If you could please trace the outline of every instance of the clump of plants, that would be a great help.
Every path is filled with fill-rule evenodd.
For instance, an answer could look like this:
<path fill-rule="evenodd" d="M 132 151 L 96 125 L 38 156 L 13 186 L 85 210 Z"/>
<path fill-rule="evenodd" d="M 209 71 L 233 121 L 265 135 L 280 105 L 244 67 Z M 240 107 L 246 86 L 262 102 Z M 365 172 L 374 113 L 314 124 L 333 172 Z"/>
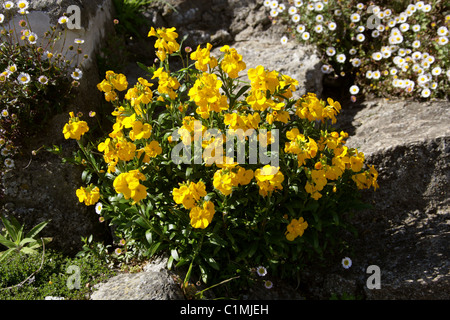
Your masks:
<path fill-rule="evenodd" d="M 152 29 L 147 36 L 156 38 L 157 64 L 146 68 L 149 79 L 139 78 L 136 84 L 130 86 L 124 74 L 107 71 L 104 80 L 96 86 L 112 106 L 112 128 L 109 134 L 98 141 L 90 141 L 88 124 L 73 111 L 62 131 L 66 139 L 76 139 L 80 148 L 71 160 L 84 165 L 83 184 L 76 192 L 79 201 L 95 209 L 101 220 L 113 225 L 118 238 L 123 240 L 121 252 L 140 252 L 146 257 L 164 253 L 169 253 L 168 268 L 184 268 L 187 273 L 185 283 L 193 277 L 211 285 L 238 276 L 244 279 L 252 268 L 261 264 L 276 276 L 292 276 L 308 261 L 319 261 L 330 252 L 338 253 L 345 247 L 341 234 L 352 230 L 349 218 L 360 205 L 359 189 L 378 188 L 376 168 L 365 164 L 364 153 L 346 145 L 347 133 L 335 131 L 332 127 L 341 108 L 339 102 L 328 99 L 324 101 L 310 93 L 298 98 L 294 96 L 298 82 L 287 75 L 260 66 L 247 70 L 248 81 L 241 74 L 246 68 L 245 59 L 233 48 L 223 45 L 220 57 L 211 56 L 211 44 L 193 50 L 179 42 L 175 28 Z M 184 67 L 175 71 L 170 68 L 172 59 L 181 59 Z"/>
<path fill-rule="evenodd" d="M 1 40 L 0 51 L 0 146 L 0 172 L 14 168 L 14 156 L 20 149 L 23 138 L 28 136 L 43 126 L 50 116 L 62 111 L 69 100 L 73 88 L 78 86 L 82 75 L 81 64 L 84 58 L 81 47 L 83 39 L 76 39 L 74 44 L 65 44 L 65 32 L 62 28 L 68 19 L 64 16 L 60 17 L 58 26 L 53 26 L 43 35 L 39 35 L 34 32 L 28 18 L 29 3 L 23 0 L 16 3 L 2 0 L 0 4 L 0 36 Z"/>
<path fill-rule="evenodd" d="M 0 231 L 0 300 L 31 300 L 54 299 L 89 299 L 93 285 L 102 281 L 115 273 L 108 267 L 103 256 L 86 254 L 81 257 L 71 258 L 53 250 L 46 249 L 46 245 L 53 239 L 49 238 L 38 238 L 38 234 L 45 228 L 49 221 L 42 222 L 27 231 L 15 218 L 8 219 L 2 215 L 1 222 L 3 227 Z"/>
<path fill-rule="evenodd" d="M 312 1 L 292 0 L 288 1 L 266 0 L 264 3 L 273 21 L 282 23 L 287 26 L 290 37 L 284 36 L 280 42 L 285 43 L 291 38 L 316 45 L 322 57 L 322 72 L 331 78 L 338 79 L 349 76 L 354 82 L 348 89 L 354 101 L 358 94 L 370 94 L 383 97 L 404 97 L 420 99 L 447 98 L 450 86 L 449 49 L 450 5 L 444 1 L 375 1 L 370 3 L 354 1 Z"/>

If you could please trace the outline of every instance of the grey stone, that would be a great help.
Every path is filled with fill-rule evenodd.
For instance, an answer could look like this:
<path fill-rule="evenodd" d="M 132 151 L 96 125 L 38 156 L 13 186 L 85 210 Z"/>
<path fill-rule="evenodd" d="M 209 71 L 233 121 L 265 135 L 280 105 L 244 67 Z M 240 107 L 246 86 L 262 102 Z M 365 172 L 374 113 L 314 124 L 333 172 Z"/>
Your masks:
<path fill-rule="evenodd" d="M 94 287 L 96 290 L 91 296 L 91 300 L 184 300 L 185 298 L 180 286 L 175 280 L 175 275 L 166 268 L 167 262 L 167 258 L 158 258 L 144 266 L 143 271 L 138 273 L 122 273 Z"/>

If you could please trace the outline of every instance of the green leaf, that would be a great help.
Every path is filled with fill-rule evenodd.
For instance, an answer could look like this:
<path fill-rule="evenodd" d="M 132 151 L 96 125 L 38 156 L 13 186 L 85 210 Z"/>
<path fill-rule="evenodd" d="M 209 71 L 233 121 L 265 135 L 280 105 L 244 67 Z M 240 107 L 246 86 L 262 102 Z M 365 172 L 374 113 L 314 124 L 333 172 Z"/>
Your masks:
<path fill-rule="evenodd" d="M 17 246 L 17 244 L 7 239 L 1 235 L 0 236 L 0 244 L 1 244 L 9 248 L 16 248 Z"/>
<path fill-rule="evenodd" d="M 40 223 L 31 229 L 25 236 L 27 238 L 33 238 L 52 220 L 48 220 L 50 221 L 45 221 L 41 223 Z"/>
<path fill-rule="evenodd" d="M 171 256 L 168 258 L 167 267 L 170 271 L 171 270 L 174 258 L 172 257 L 174 256 Z"/>
<path fill-rule="evenodd" d="M 4 260 L 10 255 L 14 252 L 15 248 L 11 248 L 5 251 L 1 252 L 0 253 L 0 262 L 2 262 Z"/>
<path fill-rule="evenodd" d="M 147 230 L 145 233 L 145 235 L 146 239 L 150 246 L 152 244 L 153 240 L 153 236 L 151 230 Z"/>
<path fill-rule="evenodd" d="M 213 257 L 204 257 L 204 260 L 214 269 L 218 271 L 220 270 L 220 268 L 218 264 Z"/>
<path fill-rule="evenodd" d="M 180 260 L 179 259 L 179 256 L 177 251 L 176 249 L 172 249 L 171 252 L 171 257 L 176 261 Z"/>
<path fill-rule="evenodd" d="M 21 253 L 22 252 L 26 254 L 34 254 L 32 255 L 39 253 L 35 250 L 27 247 L 25 247 L 21 249 Z"/>
<path fill-rule="evenodd" d="M 20 229 L 20 225 L 18 228 L 17 224 L 18 224 L 17 220 L 13 217 L 12 217 L 11 221 L 10 221 L 2 216 L 1 218 L 2 222 L 6 229 L 13 242 L 16 242 L 17 240 L 18 230 Z"/>

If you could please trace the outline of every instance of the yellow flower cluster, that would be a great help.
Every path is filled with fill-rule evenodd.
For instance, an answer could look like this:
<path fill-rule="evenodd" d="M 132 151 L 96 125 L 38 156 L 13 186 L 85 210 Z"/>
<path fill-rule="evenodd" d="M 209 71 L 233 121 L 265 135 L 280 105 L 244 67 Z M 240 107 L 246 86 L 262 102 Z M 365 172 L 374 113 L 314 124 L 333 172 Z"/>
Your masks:
<path fill-rule="evenodd" d="M 206 48 L 201 48 L 200 45 L 197 48 L 197 50 L 191 53 L 190 58 L 195 61 L 195 67 L 199 70 L 205 72 L 208 70 L 208 65 L 210 69 L 211 69 L 215 68 L 218 64 L 218 62 L 216 58 L 211 56 L 210 53 L 212 46 L 210 43 L 207 43 Z"/>
<path fill-rule="evenodd" d="M 146 177 L 138 170 L 131 170 L 131 171 L 123 173 L 116 177 L 113 183 L 113 185 L 117 193 L 122 193 L 126 199 L 132 198 L 135 203 L 147 197 L 147 189 L 144 185 L 140 184 L 140 180 L 146 180 Z"/>
<path fill-rule="evenodd" d="M 128 86 L 128 83 L 125 75 L 121 74 L 117 74 L 113 71 L 107 71 L 105 78 L 101 83 L 97 84 L 97 89 L 102 92 L 104 92 L 105 100 L 109 102 L 118 100 L 117 92 L 114 90 L 122 91 L 126 90 Z"/>
<path fill-rule="evenodd" d="M 233 187 L 248 185 L 254 177 L 254 172 L 250 169 L 246 169 L 237 165 L 237 163 L 228 164 L 225 162 L 222 164 L 218 164 L 217 166 L 222 168 L 215 172 L 213 178 L 213 182 L 214 188 L 221 192 L 224 196 L 231 195 Z"/>
<path fill-rule="evenodd" d="M 284 176 L 278 167 L 267 165 L 260 169 L 255 170 L 255 176 L 256 182 L 259 187 L 259 194 L 265 197 L 269 195 L 274 191 L 283 189 L 282 183 L 284 180 Z"/>
<path fill-rule="evenodd" d="M 195 183 L 193 182 L 181 184 L 179 188 L 173 188 L 173 198 L 175 203 L 183 205 L 184 208 L 190 210 L 190 214 L 189 215 L 191 220 L 190 223 L 194 228 L 200 228 L 204 229 L 210 224 L 215 213 L 215 209 L 214 204 L 210 201 L 204 201 L 203 199 L 207 194 L 205 184 L 201 181 Z"/>
<path fill-rule="evenodd" d="M 220 89 L 222 86 L 222 81 L 219 80 L 215 74 L 203 73 L 195 82 L 193 86 L 189 91 L 188 95 L 189 95 L 191 101 L 194 101 L 197 106 L 196 113 L 200 115 L 204 119 L 208 119 L 212 111 L 216 112 L 220 112 L 226 110 L 229 108 L 226 95 L 221 94 Z"/>
<path fill-rule="evenodd" d="M 162 67 L 155 71 L 153 76 L 152 79 L 159 78 L 158 87 L 158 91 L 160 94 L 164 94 L 168 95 L 170 99 L 174 100 L 177 96 L 177 95 L 174 90 L 177 90 L 180 86 L 180 85 L 179 81 L 175 78 L 170 76 L 168 72 L 165 72 L 163 68 Z"/>
<path fill-rule="evenodd" d="M 335 102 L 330 98 L 327 99 L 328 105 L 323 101 L 317 98 L 317 96 L 313 93 L 309 93 L 301 98 L 303 99 L 298 100 L 296 104 L 297 108 L 296 113 L 297 116 L 302 119 L 306 119 L 309 121 L 314 121 L 318 120 L 322 121 L 326 121 L 326 119 L 331 119 L 332 123 L 336 123 L 336 115 L 340 112 L 341 108 L 339 102 Z"/>
<path fill-rule="evenodd" d="M 100 191 L 98 187 L 94 186 L 90 186 L 86 188 L 82 187 L 76 190 L 76 194 L 79 200 L 79 202 L 83 202 L 87 206 L 95 205 L 98 201 L 100 198 Z"/>
<path fill-rule="evenodd" d="M 70 112 L 69 114 L 70 118 L 68 123 L 64 125 L 63 130 L 63 132 L 65 139 L 71 139 L 80 140 L 82 135 L 89 131 L 89 127 L 85 121 L 80 121 L 78 117 L 75 117 L 74 113 Z"/>
<path fill-rule="evenodd" d="M 238 73 L 246 69 L 246 64 L 242 59 L 242 55 L 237 53 L 236 49 L 230 48 L 227 44 L 220 49 L 220 51 L 225 53 L 224 57 L 221 63 L 221 68 L 230 78 L 234 79 L 238 77 Z"/>
<path fill-rule="evenodd" d="M 298 218 L 300 219 L 292 219 L 291 223 L 287 226 L 286 236 L 287 240 L 292 241 L 296 238 L 302 236 L 305 230 L 308 226 L 308 222 L 304 221 L 303 217 Z"/>
<path fill-rule="evenodd" d="M 156 55 L 161 61 L 165 61 L 168 55 L 178 51 L 180 46 L 177 42 L 178 34 L 174 31 L 176 30 L 174 27 L 170 28 L 161 28 L 156 30 L 152 27 L 148 34 L 148 37 L 154 36 L 158 38 L 155 43 L 155 47 L 157 50 Z"/>

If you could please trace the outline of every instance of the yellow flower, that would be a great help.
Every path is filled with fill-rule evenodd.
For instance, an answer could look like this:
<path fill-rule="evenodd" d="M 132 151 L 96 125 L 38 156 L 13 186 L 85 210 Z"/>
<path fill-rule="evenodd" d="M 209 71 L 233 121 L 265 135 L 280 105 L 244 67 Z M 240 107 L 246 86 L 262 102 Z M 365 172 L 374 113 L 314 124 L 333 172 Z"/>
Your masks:
<path fill-rule="evenodd" d="M 207 43 L 206 48 L 201 49 L 200 44 L 197 48 L 197 50 L 191 53 L 190 58 L 195 61 L 195 67 L 199 70 L 205 72 L 208 70 L 208 66 L 212 69 L 217 66 L 218 62 L 217 62 L 216 58 L 210 56 L 210 51 L 212 47 L 211 43 Z"/>
<path fill-rule="evenodd" d="M 188 184 L 186 183 L 180 184 L 180 188 L 173 188 L 173 197 L 174 201 L 178 204 L 182 204 L 184 208 L 189 210 L 195 206 L 196 201 L 198 201 L 207 194 L 205 189 L 205 185 L 201 180 L 197 183 L 191 182 Z"/>
<path fill-rule="evenodd" d="M 88 188 L 80 187 L 80 188 L 76 190 L 76 194 L 79 200 L 79 202 L 84 202 L 86 206 L 88 206 L 95 205 L 98 201 L 100 197 L 100 193 L 98 187 L 89 186 Z"/>
<path fill-rule="evenodd" d="M 85 121 L 80 121 L 77 116 L 76 118 L 73 113 L 74 112 L 70 112 L 69 115 L 70 115 L 70 119 L 68 123 L 64 125 L 63 130 L 63 132 L 65 139 L 69 139 L 69 138 L 73 139 L 80 140 L 82 135 L 89 131 L 89 127 Z"/>
<path fill-rule="evenodd" d="M 214 204 L 210 201 L 205 201 L 201 207 L 197 206 L 193 207 L 190 211 L 190 223 L 192 227 L 204 229 L 210 224 L 215 213 L 215 209 Z"/>
<path fill-rule="evenodd" d="M 296 238 L 303 235 L 305 230 L 308 226 L 308 222 L 304 221 L 303 217 L 301 217 L 297 220 L 298 219 L 292 219 L 291 223 L 287 226 L 287 230 L 285 234 L 287 239 L 287 240 L 292 241 Z"/>
<path fill-rule="evenodd" d="M 117 193 L 122 193 L 126 199 L 132 198 L 135 203 L 147 197 L 147 189 L 144 185 L 140 184 L 140 180 L 146 180 L 146 177 L 138 170 L 133 170 L 128 172 L 122 173 L 114 179 L 113 185 Z"/>
<path fill-rule="evenodd" d="M 191 101 L 194 101 L 197 106 L 196 113 L 200 115 L 204 119 L 209 119 L 209 113 L 213 111 L 216 112 L 220 112 L 229 108 L 226 96 L 221 94 L 220 90 L 222 83 L 215 74 L 203 73 L 195 82 L 193 86 L 188 93 Z"/>
<path fill-rule="evenodd" d="M 162 153 L 162 149 L 157 141 L 151 141 L 149 145 L 148 143 L 144 148 L 145 153 L 150 157 L 155 157 L 160 154 Z"/>
<path fill-rule="evenodd" d="M 155 43 L 155 47 L 157 50 L 156 54 L 158 58 L 162 61 L 166 60 L 168 54 L 171 54 L 179 50 L 180 45 L 176 41 L 177 36 L 179 35 L 175 32 L 176 28 L 175 27 L 169 28 L 160 28 L 156 29 L 156 30 L 152 27 L 148 34 L 148 37 L 154 36 L 158 38 Z"/>
<path fill-rule="evenodd" d="M 257 169 L 254 174 L 257 183 L 259 187 L 259 194 L 264 197 L 271 194 L 274 191 L 283 189 L 282 183 L 284 180 L 284 176 L 278 167 L 267 165 L 261 169 Z"/>
<path fill-rule="evenodd" d="M 242 60 L 242 55 L 238 54 L 235 48 L 230 48 L 227 44 L 220 49 L 221 52 L 225 52 L 225 55 L 222 61 L 220 66 L 223 71 L 227 73 L 230 78 L 234 79 L 238 77 L 238 73 L 241 71 L 246 69 L 246 64 Z"/>

